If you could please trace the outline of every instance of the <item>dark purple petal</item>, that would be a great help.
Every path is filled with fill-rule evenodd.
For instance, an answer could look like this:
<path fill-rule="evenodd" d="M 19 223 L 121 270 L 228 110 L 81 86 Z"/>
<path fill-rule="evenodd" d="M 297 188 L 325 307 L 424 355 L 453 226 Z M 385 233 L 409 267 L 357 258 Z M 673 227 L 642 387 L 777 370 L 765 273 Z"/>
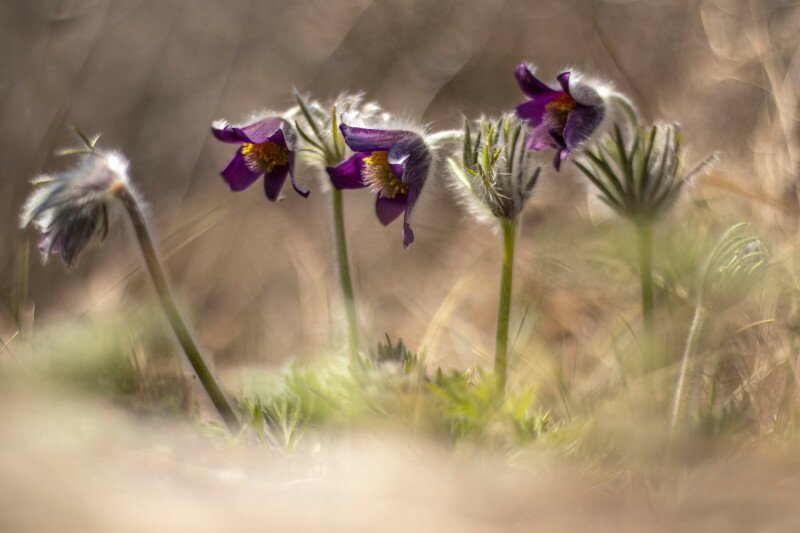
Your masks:
<path fill-rule="evenodd" d="M 414 235 L 410 225 L 410 216 L 427 178 L 432 159 L 427 145 L 419 135 L 413 134 L 392 147 L 388 154 L 388 160 L 395 170 L 395 165 L 403 164 L 402 182 L 408 184 L 409 188 L 405 205 L 403 236 L 404 249 L 414 242 Z"/>
<path fill-rule="evenodd" d="M 268 140 L 281 146 L 285 147 L 287 146 L 286 139 L 283 129 L 277 129 L 276 131 L 266 138 L 263 142 Z"/>
<path fill-rule="evenodd" d="M 247 165 L 245 159 L 240 150 L 238 150 L 233 158 L 229 163 L 226 168 L 221 171 L 221 174 L 230 187 L 231 191 L 242 191 L 254 183 L 263 172 L 251 170 Z"/>
<path fill-rule="evenodd" d="M 296 134 L 292 126 L 287 123 L 285 123 L 281 128 L 275 131 L 267 140 L 284 147 L 291 153 L 293 153 L 296 147 Z"/>
<path fill-rule="evenodd" d="M 288 126 L 285 120 L 279 117 L 268 117 L 243 127 L 238 127 L 227 125 L 222 128 L 216 128 L 212 126 L 212 132 L 215 137 L 222 142 L 235 143 L 249 143 L 258 144 L 270 140 L 282 129 Z M 287 146 L 281 131 L 280 141 L 273 141 L 285 146 Z"/>
<path fill-rule="evenodd" d="M 603 120 L 604 112 L 604 108 L 602 105 L 594 106 L 590 106 L 579 104 L 569 113 L 566 124 L 563 131 L 564 145 L 571 151 L 581 146 L 594 132 Z"/>
<path fill-rule="evenodd" d="M 556 139 L 553 136 L 550 129 L 546 124 L 542 124 L 531 131 L 528 137 L 526 145 L 527 149 L 536 151 L 560 147 L 557 143 Z"/>
<path fill-rule="evenodd" d="M 345 124 L 340 124 L 340 130 L 346 143 L 354 152 L 365 151 L 369 152 L 378 151 L 388 151 L 398 142 L 414 134 L 410 132 L 401 130 L 388 130 L 352 127 Z"/>
<path fill-rule="evenodd" d="M 545 84 L 535 77 L 529 68 L 525 63 L 520 63 L 515 70 L 515 76 L 522 91 L 528 96 L 532 98 L 545 95 L 556 95 L 560 92 L 553 89 Z"/>
<path fill-rule="evenodd" d="M 246 142 L 238 132 L 238 131 L 231 126 L 227 125 L 222 128 L 217 128 L 212 126 L 211 130 L 213 135 L 219 140 L 223 142 L 232 143 L 239 143 Z"/>
<path fill-rule="evenodd" d="M 283 186 L 289 173 L 289 167 L 286 165 L 275 167 L 272 171 L 266 174 L 264 178 L 264 188 L 267 198 L 272 201 L 277 201 Z"/>
<path fill-rule="evenodd" d="M 406 194 L 397 194 L 394 198 L 378 197 L 376 203 L 376 214 L 380 222 L 385 226 L 391 223 L 405 211 L 408 197 Z"/>
<path fill-rule="evenodd" d="M 408 194 L 408 198 L 406 202 L 406 207 L 404 216 L 403 239 L 404 248 L 408 248 L 414 241 L 414 234 L 410 226 L 410 219 L 411 213 L 421 191 L 421 187 L 410 187 Z"/>
<path fill-rule="evenodd" d="M 557 79 L 562 88 L 563 92 L 571 96 L 571 92 L 569 83 L 570 79 L 571 71 L 564 71 L 557 76 Z"/>
<path fill-rule="evenodd" d="M 295 164 L 295 155 L 294 151 L 290 151 L 288 156 L 289 160 L 288 169 L 291 180 L 291 183 L 296 192 L 305 198 L 309 196 L 310 192 L 309 190 L 301 188 L 297 182 L 294 170 Z"/>
<path fill-rule="evenodd" d="M 404 222 L 402 235 L 403 239 L 403 244 L 406 249 L 414 242 L 414 234 L 409 224 Z"/>
<path fill-rule="evenodd" d="M 394 173 L 401 177 L 402 182 L 409 185 L 410 189 L 421 190 L 427 177 L 432 160 L 429 150 L 422 137 L 416 134 L 409 133 L 409 135 L 392 146 L 387 155 L 390 164 Z M 402 165 L 402 172 L 398 172 L 400 168 Z"/>
<path fill-rule="evenodd" d="M 536 127 L 542 123 L 543 117 L 546 110 L 546 105 L 556 97 L 559 93 L 552 93 L 554 94 L 534 98 L 523 103 L 517 106 L 516 111 L 519 118 L 528 122 L 532 127 Z"/>
<path fill-rule="evenodd" d="M 366 186 L 363 181 L 362 175 L 363 161 L 364 157 L 370 156 L 370 152 L 358 152 L 335 167 L 327 167 L 326 170 L 330 178 L 333 185 L 338 189 L 349 189 L 362 188 Z"/>

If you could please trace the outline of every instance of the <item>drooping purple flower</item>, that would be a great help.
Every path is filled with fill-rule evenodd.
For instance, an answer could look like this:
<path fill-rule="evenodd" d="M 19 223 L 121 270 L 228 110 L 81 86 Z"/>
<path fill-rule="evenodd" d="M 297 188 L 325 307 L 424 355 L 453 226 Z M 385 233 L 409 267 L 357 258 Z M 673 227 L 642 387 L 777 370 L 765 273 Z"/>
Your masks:
<path fill-rule="evenodd" d="M 531 150 L 556 149 L 554 164 L 557 171 L 562 161 L 589 139 L 604 119 L 605 105 L 603 99 L 593 87 L 580 82 L 580 78 L 571 71 L 565 71 L 556 76 L 561 88 L 553 89 L 536 78 L 527 64 L 522 63 L 516 67 L 515 76 L 522 90 L 530 99 L 516 107 L 517 115 L 532 127 L 527 146 Z"/>
<path fill-rule="evenodd" d="M 95 139 L 90 146 L 87 141 L 87 149 L 69 151 L 81 154 L 79 162 L 71 169 L 57 173 L 37 176 L 32 182 L 36 187 L 24 205 L 20 218 L 20 227 L 33 226 L 40 232 L 39 247 L 44 263 L 52 255 L 58 255 L 68 267 L 74 267 L 83 251 L 93 244 L 102 242 L 108 234 L 111 206 L 118 190 L 131 187 L 128 176 L 128 162 L 123 155 L 115 151 L 94 148 Z"/>
<path fill-rule="evenodd" d="M 411 131 L 362 128 L 341 124 L 340 129 L 346 144 L 355 153 L 335 167 L 330 167 L 326 169 L 334 186 L 339 189 L 368 188 L 377 195 L 376 214 L 382 224 L 387 225 L 403 214 L 403 243 L 406 248 L 415 240 L 409 222 L 411 212 L 421 192 L 429 171 L 432 159 L 427 145 L 420 135 Z"/>
<path fill-rule="evenodd" d="M 268 116 L 245 125 L 235 126 L 222 122 L 212 124 L 212 134 L 222 142 L 240 144 L 239 148 L 229 163 L 220 173 L 233 191 L 241 191 L 253 184 L 260 176 L 264 175 L 264 187 L 267 198 L 272 201 L 277 200 L 287 176 L 291 176 L 291 183 L 296 192 L 306 198 L 310 192 L 303 189 L 297 184 L 294 173 L 296 134 L 291 125 L 281 117 Z"/>

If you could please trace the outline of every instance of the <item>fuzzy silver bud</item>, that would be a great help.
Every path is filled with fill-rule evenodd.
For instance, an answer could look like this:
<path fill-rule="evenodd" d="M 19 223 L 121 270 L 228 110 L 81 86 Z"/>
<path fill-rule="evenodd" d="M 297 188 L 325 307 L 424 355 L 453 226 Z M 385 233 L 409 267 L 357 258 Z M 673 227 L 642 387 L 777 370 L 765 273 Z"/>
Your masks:
<path fill-rule="evenodd" d="M 448 161 L 453 177 L 453 187 L 463 198 L 469 209 L 480 219 L 503 219 L 514 220 L 521 213 L 531 194 L 539 176 L 540 168 L 533 160 L 533 153 L 525 148 L 526 128 L 522 121 L 512 116 L 505 116 L 496 121 L 478 120 L 477 131 L 473 131 L 469 122 L 465 120 L 465 129 L 463 139 L 463 151 L 460 158 L 450 157 Z"/>
<path fill-rule="evenodd" d="M 92 244 L 104 240 L 108 232 L 110 203 L 119 187 L 130 187 L 128 175 L 128 160 L 118 152 L 107 150 L 97 150 L 92 145 L 90 150 L 81 152 L 80 159 L 74 167 L 59 173 L 38 176 L 32 180 L 35 188 L 23 207 L 20 218 L 20 227 L 34 226 L 41 234 L 39 247 L 44 263 L 53 254 L 58 254 L 69 268 L 75 266 L 82 251 Z"/>
<path fill-rule="evenodd" d="M 710 254 L 703 271 L 700 290 L 700 303 L 706 308 L 718 310 L 727 309 L 742 300 L 763 278 L 769 263 L 767 254 L 760 239 L 749 232 L 749 224 L 739 223 L 728 229 L 718 242 Z"/>
<path fill-rule="evenodd" d="M 690 178 L 707 168 L 716 156 L 712 154 L 687 171 L 684 167 L 682 148 L 682 136 L 679 126 L 675 124 L 657 124 L 647 128 L 638 126 L 633 115 L 626 133 L 616 123 L 612 132 L 598 142 L 594 148 L 585 150 L 574 163 L 596 188 L 600 200 L 623 217 L 636 221 L 651 221 L 660 217 L 674 205 L 683 187 Z"/>

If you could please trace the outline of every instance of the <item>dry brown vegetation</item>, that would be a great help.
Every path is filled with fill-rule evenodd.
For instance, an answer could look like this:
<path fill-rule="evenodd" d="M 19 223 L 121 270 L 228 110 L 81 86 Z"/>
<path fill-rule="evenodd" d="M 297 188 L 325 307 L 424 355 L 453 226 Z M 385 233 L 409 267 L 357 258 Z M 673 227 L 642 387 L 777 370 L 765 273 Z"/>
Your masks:
<path fill-rule="evenodd" d="M 787 0 L 504 0 L 283 0 L 8 0 L 0 3 L 0 288 L 0 508 L 0 530 L 139 531 L 190 529 L 528 531 L 798 531 L 798 284 L 798 95 L 800 91 L 800 6 Z M 66 166 L 53 152 L 71 143 L 70 125 L 103 133 L 103 143 L 127 152 L 133 177 L 149 203 L 173 285 L 203 344 L 232 390 L 245 391 L 255 375 L 278 372 L 288 361 L 314 362 L 341 355 L 342 340 L 328 201 L 313 170 L 300 174 L 313 193 L 306 201 L 290 192 L 277 204 L 266 203 L 259 186 L 233 195 L 217 175 L 229 153 L 208 134 L 212 119 L 241 117 L 256 107 L 288 108 L 292 87 L 326 98 L 358 89 L 393 112 L 423 119 L 433 129 L 457 128 L 463 115 L 498 114 L 522 100 L 511 73 L 519 60 L 531 60 L 548 76 L 567 64 L 607 79 L 632 97 L 648 119 L 681 122 L 691 155 L 722 154 L 712 173 L 698 178 L 656 233 L 657 321 L 666 367 L 654 376 L 636 379 L 640 316 L 631 229 L 596 208 L 572 164 L 558 175 L 548 167 L 526 213 L 518 251 L 511 384 L 537 386 L 536 402 L 561 428 L 538 446 L 504 452 L 457 448 L 420 436 L 398 435 L 398 428 L 315 431 L 290 455 L 244 438 L 232 443 L 197 421 L 210 419 L 200 394 L 187 384 L 168 331 L 161 323 L 126 226 L 117 223 L 105 245 L 84 255 L 75 271 L 37 260 L 33 234 L 15 228 L 33 174 Z M 491 358 L 499 250 L 491 231 L 468 220 L 440 178 L 432 179 L 415 214 L 416 243 L 404 252 L 397 225 L 383 228 L 374 220 L 372 195 L 347 194 L 347 223 L 365 343 L 374 347 L 386 331 L 426 354 L 430 369 L 488 367 Z M 692 280 L 710 239 L 740 219 L 749 221 L 771 251 L 775 263 L 765 286 L 740 306 L 712 317 L 704 349 L 706 396 L 701 437 L 686 444 L 677 463 L 665 466 L 659 443 L 664 438 L 662 418 L 691 315 Z M 198 408 L 191 425 L 181 413 Z"/>

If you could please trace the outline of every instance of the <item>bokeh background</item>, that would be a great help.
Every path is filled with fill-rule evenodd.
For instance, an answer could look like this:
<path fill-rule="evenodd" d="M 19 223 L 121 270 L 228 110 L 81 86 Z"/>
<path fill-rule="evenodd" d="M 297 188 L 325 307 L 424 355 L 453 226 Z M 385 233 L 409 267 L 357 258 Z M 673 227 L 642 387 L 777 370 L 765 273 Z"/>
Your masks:
<path fill-rule="evenodd" d="M 299 176 L 313 193 L 304 200 L 287 187 L 283 201 L 269 204 L 260 186 L 232 194 L 218 175 L 232 151 L 209 135 L 212 119 L 237 120 L 258 109 L 287 109 L 293 88 L 323 100 L 360 90 L 391 112 L 435 130 L 460 127 L 464 116 L 498 115 L 523 100 L 512 73 L 519 61 L 531 61 L 547 79 L 569 66 L 612 84 L 632 98 L 647 119 L 680 122 L 692 161 L 718 151 L 718 165 L 692 183 L 679 209 L 657 229 L 656 268 L 665 305 L 658 311 L 668 362 L 678 360 L 691 311 L 688 280 L 705 241 L 730 222 L 750 220 L 784 266 L 788 287 L 796 288 L 797 175 L 800 156 L 797 128 L 800 81 L 800 4 L 787 0 L 5 0 L 0 3 L 0 367 L 5 397 L 0 406 L 0 468 L 8 480 L 0 490 L 0 526 L 34 530 L 48 522 L 35 514 L 1 512 L 48 501 L 80 523 L 138 525 L 126 494 L 154 513 L 167 509 L 149 493 L 149 473 L 164 477 L 176 496 L 167 518 L 147 525 L 224 524 L 231 515 L 198 514 L 192 504 L 227 502 L 227 513 L 252 511 L 267 478 L 293 479 L 318 458 L 274 459 L 261 470 L 265 452 L 251 449 L 223 460 L 189 427 L 164 444 L 163 427 L 130 419 L 129 405 L 183 413 L 203 397 L 186 389 L 179 357 L 154 301 L 126 222 L 119 216 L 105 244 L 84 254 L 78 267 L 68 271 L 57 260 L 41 265 L 33 232 L 17 229 L 18 214 L 34 175 L 71 165 L 53 152 L 76 143 L 71 126 L 102 134 L 101 144 L 122 150 L 131 160 L 133 178 L 148 203 L 171 280 L 189 320 L 229 386 L 237 391 L 253 371 L 342 353 L 343 339 L 328 193 L 315 170 L 301 166 Z M 545 158 L 543 176 L 525 216 L 517 257 L 512 358 L 516 379 L 540 384 L 538 400 L 557 417 L 567 418 L 580 402 L 592 414 L 599 398 L 626 378 L 618 356 L 635 352 L 639 325 L 635 256 L 630 229 L 599 210 L 571 164 L 556 175 Z M 494 229 L 471 220 L 449 191 L 443 165 L 437 167 L 414 214 L 415 244 L 403 251 L 398 224 L 383 228 L 374 217 L 374 197 L 367 191 L 345 192 L 347 230 L 366 350 L 388 334 L 426 352 L 428 364 L 466 368 L 487 365 L 492 354 L 500 248 Z M 434 492 L 446 510 L 430 516 L 455 530 L 497 530 L 479 526 L 532 515 L 555 531 L 580 526 L 570 501 L 595 510 L 593 526 L 615 531 L 657 519 L 642 495 L 583 500 L 568 476 L 552 475 L 540 487 L 514 475 L 487 484 L 480 466 L 460 491 L 450 492 L 465 479 L 434 451 L 410 470 L 379 455 L 355 459 L 334 445 L 328 453 L 346 472 L 340 485 L 299 485 L 296 494 L 269 485 L 300 517 L 293 530 L 310 529 L 306 500 L 320 504 L 319 517 L 342 519 L 341 528 L 360 526 L 408 506 L 425 506 Z M 797 394 L 779 396 L 796 377 L 797 307 L 772 293 L 717 325 L 721 391 L 748 404 L 747 436 L 769 435 L 777 412 L 795 413 Z M 683 500 L 662 514 L 704 530 L 750 530 L 765 517 L 791 516 L 796 461 L 771 460 L 752 490 L 746 488 L 749 470 L 696 470 Z M 86 388 L 121 397 L 125 410 L 27 387 L 21 376 L 39 373 L 41 363 L 31 353 L 44 354 L 44 369 Z M 374 511 L 359 520 L 335 494 L 347 494 Z M 632 412 L 617 407 L 604 421 L 613 434 Z M 85 495 L 89 508 L 59 503 L 64 490 Z M 373 495 L 364 490 L 363 473 L 385 472 Z M 244 468 L 254 471 L 231 498 L 226 487 Z M 463 501 L 486 501 L 469 521 Z M 91 484 L 84 486 L 84 466 L 96 464 Z M 183 462 L 180 449 L 198 450 L 193 463 Z M 775 531 L 796 531 L 797 523 L 783 520 Z M 53 476 L 31 476 L 25 462 Z M 420 525 L 404 514 L 406 529 Z M 363 470 L 345 468 L 364 459 Z M 616 509 L 630 521 L 617 523 Z M 122 493 L 114 500 L 103 487 Z"/>
<path fill-rule="evenodd" d="M 116 223 L 105 245 L 84 255 L 78 268 L 67 272 L 57 260 L 43 266 L 36 256 L 35 234 L 17 229 L 18 212 L 34 175 L 71 164 L 53 152 L 76 142 L 71 127 L 102 133 L 102 144 L 123 150 L 132 162 L 132 175 L 148 203 L 173 283 L 201 340 L 223 373 L 252 366 L 272 366 L 338 352 L 343 343 L 328 194 L 315 169 L 301 167 L 300 179 L 314 191 L 306 201 L 287 189 L 283 201 L 267 203 L 259 185 L 239 194 L 230 193 L 217 173 L 230 157 L 230 148 L 212 139 L 208 125 L 218 117 L 234 121 L 259 108 L 288 109 L 293 88 L 325 100 L 345 91 L 361 91 L 391 112 L 436 130 L 460 127 L 463 116 L 498 115 L 523 99 L 511 73 L 522 59 L 537 64 L 541 76 L 553 77 L 567 65 L 608 82 L 630 96 L 648 119 L 681 122 L 691 158 L 720 153 L 714 172 L 694 182 L 681 214 L 663 224 L 673 249 L 688 248 L 679 242 L 701 221 L 751 219 L 764 234 L 792 235 L 797 208 L 797 89 L 800 84 L 800 9 L 792 2 L 776 0 L 496 1 L 197 1 L 11 0 L 0 5 L 3 41 L 0 51 L 0 168 L 4 169 L 0 189 L 0 263 L 4 308 L 0 313 L 0 334 L 9 354 L 34 324 L 58 324 L 66 338 L 113 315 L 151 306 L 153 301 L 126 223 Z M 388 334 L 426 352 L 431 365 L 470 367 L 486 363 L 492 350 L 499 245 L 492 228 L 478 225 L 456 204 L 442 164 L 431 177 L 413 219 L 418 241 L 408 250 L 402 250 L 399 226 L 380 227 L 373 214 L 373 197 L 366 191 L 346 192 L 346 222 L 366 350 Z M 570 164 L 557 175 L 543 158 L 545 172 L 524 222 L 518 257 L 514 348 L 519 367 L 535 373 L 590 365 L 599 345 L 638 322 L 630 234 L 621 224 L 608 226 Z M 144 352 L 170 354 L 174 347 L 157 323 Z M 684 331 L 686 318 L 679 314 L 674 331 Z M 136 318 L 125 318 L 135 340 Z"/>
<path fill-rule="evenodd" d="M 123 150 L 133 162 L 133 177 L 149 203 L 174 282 L 204 341 L 223 365 L 226 360 L 284 361 L 338 345 L 338 310 L 328 200 L 313 169 L 301 170 L 302 179 L 315 191 L 307 201 L 288 192 L 280 204 L 267 204 L 258 185 L 241 194 L 230 193 L 218 175 L 231 150 L 209 136 L 209 123 L 215 118 L 239 119 L 255 109 L 290 107 L 292 88 L 326 99 L 345 91 L 361 91 L 390 111 L 437 129 L 459 127 L 463 116 L 497 115 L 522 100 L 511 73 L 519 60 L 534 62 L 543 76 L 553 76 L 567 65 L 606 80 L 631 96 L 648 118 L 681 122 L 695 156 L 720 150 L 729 181 L 793 206 L 797 150 L 795 119 L 799 9 L 789 1 L 685 0 L 587 1 L 497 1 L 338 0 L 264 1 L 9 0 L 0 6 L 3 41 L 0 50 L 0 168 L 4 169 L 0 189 L 0 265 L 4 293 L 14 313 L 25 306 L 39 319 L 88 317 L 120 302 L 148 298 L 130 236 L 119 223 L 103 249 L 85 255 L 79 268 L 67 273 L 56 261 L 43 268 L 34 256 L 29 262 L 27 292 L 18 284 L 27 249 L 35 256 L 34 236 L 16 229 L 17 214 L 35 173 L 69 166 L 54 150 L 75 144 L 71 126 L 103 134 L 102 143 Z M 461 339 L 480 353 L 490 346 L 497 248 L 491 232 L 465 219 L 446 188 L 442 171 L 434 175 L 414 219 L 418 242 L 406 252 L 399 245 L 399 228 L 376 225 L 370 196 L 365 190 L 346 194 L 347 223 L 366 339 L 380 339 L 385 330 L 415 346 L 435 335 L 429 326 L 459 279 L 470 286 L 447 313 L 476 327 L 475 338 Z M 546 171 L 535 208 L 528 213 L 521 257 L 536 262 L 535 240 L 541 224 L 561 229 L 566 220 L 584 216 L 585 198 L 568 168 L 561 175 Z M 475 364 L 476 353 L 457 355 L 456 340 L 438 346 L 437 358 Z M 14 331 L 9 315 L 1 317 L 7 335 Z"/>

